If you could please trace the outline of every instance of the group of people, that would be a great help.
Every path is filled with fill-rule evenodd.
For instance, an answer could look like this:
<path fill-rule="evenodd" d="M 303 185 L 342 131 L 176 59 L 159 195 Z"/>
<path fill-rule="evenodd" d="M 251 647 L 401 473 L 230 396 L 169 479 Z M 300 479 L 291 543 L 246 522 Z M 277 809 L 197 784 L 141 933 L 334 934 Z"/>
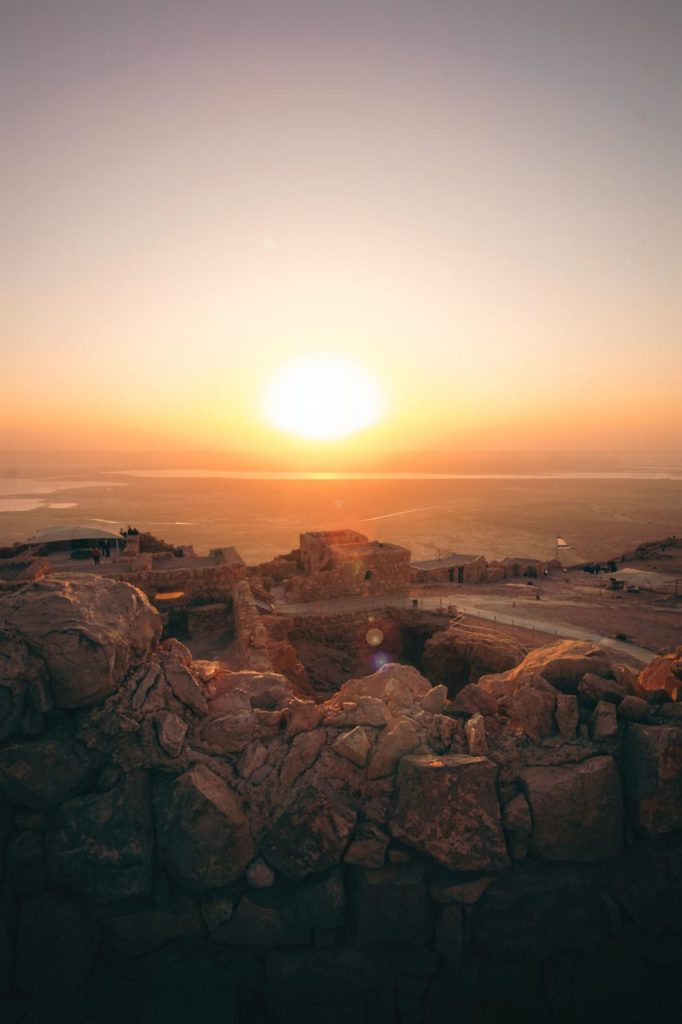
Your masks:
<path fill-rule="evenodd" d="M 95 565 L 99 565 L 102 555 L 106 558 L 110 558 L 111 554 L 112 540 L 108 538 L 99 540 L 97 545 L 91 548 L 91 555 Z M 112 542 L 118 544 L 117 542 Z"/>

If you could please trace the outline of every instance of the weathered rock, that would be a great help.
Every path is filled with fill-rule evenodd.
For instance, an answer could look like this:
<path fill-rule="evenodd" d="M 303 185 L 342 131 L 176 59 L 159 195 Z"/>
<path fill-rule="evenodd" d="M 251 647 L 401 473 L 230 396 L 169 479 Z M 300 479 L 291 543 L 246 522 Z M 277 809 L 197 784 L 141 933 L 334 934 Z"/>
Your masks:
<path fill-rule="evenodd" d="M 540 685 L 534 680 L 525 685 L 520 686 L 501 704 L 513 723 L 519 726 L 524 733 L 531 739 L 537 742 L 552 735 L 554 730 L 554 719 L 556 704 L 556 694 L 550 691 L 547 685 Z"/>
<path fill-rule="evenodd" d="M 240 760 L 240 773 L 244 778 L 249 779 L 262 767 L 268 762 L 268 749 L 257 740 L 248 745 Z"/>
<path fill-rule="evenodd" d="M 435 714 L 441 714 L 444 704 L 448 696 L 447 687 L 443 684 L 439 684 L 431 689 L 425 696 L 421 698 L 420 705 L 423 710 Z"/>
<path fill-rule="evenodd" d="M 273 886 L 275 879 L 275 874 L 266 862 L 261 858 L 257 858 L 248 867 L 245 874 L 247 884 L 254 889 L 265 889 Z"/>
<path fill-rule="evenodd" d="M 316 728 L 319 724 L 323 713 L 322 708 L 310 701 L 292 700 L 287 708 L 285 739 L 290 740 L 301 732 L 310 731 Z"/>
<path fill-rule="evenodd" d="M 197 764 L 173 780 L 161 780 L 155 790 L 154 799 L 157 824 L 157 837 L 161 856 L 172 876 L 190 889 L 203 890 L 223 886 L 239 877 L 253 858 L 255 848 L 243 802 L 222 778 L 205 765 Z"/>
<path fill-rule="evenodd" d="M 55 806 L 89 787 L 96 776 L 97 760 L 67 734 L 57 734 L 27 742 L 12 742 L 0 750 L 0 794 L 15 804 L 35 810 L 43 810 Z"/>
<path fill-rule="evenodd" d="M 673 700 L 677 700 L 682 692 L 682 644 L 669 654 L 653 659 L 640 674 L 636 683 L 636 692 L 645 696 L 650 692 L 665 691 L 670 695 Z"/>
<path fill-rule="evenodd" d="M 18 929 L 15 981 L 21 990 L 34 997 L 48 997 L 73 993 L 82 985 L 89 972 L 97 951 L 100 935 L 100 927 L 90 919 L 83 906 L 71 897 L 61 893 L 51 893 L 27 899 L 22 906 Z"/>
<path fill-rule="evenodd" d="M 488 758 L 459 755 L 432 756 L 428 755 L 413 755 L 403 759 L 399 769 L 397 798 L 389 824 L 391 834 L 416 849 L 431 856 L 439 863 L 454 870 L 471 871 L 497 870 L 509 863 L 500 820 L 500 809 L 495 788 L 497 769 Z"/>
<path fill-rule="evenodd" d="M 337 728 L 343 728 L 357 726 L 369 726 L 380 728 L 386 725 L 389 720 L 388 713 L 385 702 L 377 697 L 358 696 L 354 701 L 342 701 L 339 706 L 334 702 L 331 712 L 326 716 L 325 724 Z"/>
<path fill-rule="evenodd" d="M 178 661 L 168 659 L 164 661 L 163 669 L 166 680 L 176 699 L 200 716 L 208 714 L 208 704 L 199 686 L 189 670 L 185 665 Z"/>
<path fill-rule="evenodd" d="M 159 711 L 155 717 L 155 722 L 159 744 L 170 757 L 178 757 L 182 751 L 189 726 L 175 713 L 168 711 Z"/>
<path fill-rule="evenodd" d="M 639 721 L 647 717 L 650 713 L 649 703 L 640 697 L 633 695 L 627 695 L 618 706 L 617 711 L 618 717 L 633 721 Z"/>
<path fill-rule="evenodd" d="M 273 946 L 304 945 L 310 942 L 310 932 L 297 927 L 291 923 L 277 907 L 266 903 L 256 902 L 255 898 L 245 895 L 241 899 L 234 915 L 214 931 L 213 938 L 220 943 L 239 946 Z"/>
<path fill-rule="evenodd" d="M 43 834 L 27 830 L 19 833 L 9 847 L 7 858 L 8 873 L 15 891 L 22 895 L 38 895 L 44 890 L 46 882 L 44 843 Z"/>
<path fill-rule="evenodd" d="M 17 632 L 46 666 L 55 703 L 60 708 L 90 707 L 99 704 L 118 689 L 130 667 L 142 663 L 159 641 L 161 630 L 161 618 L 143 594 L 130 585 L 101 577 L 77 574 L 60 577 L 55 574 L 6 597 L 0 615 L 0 629 Z"/>
<path fill-rule="evenodd" d="M 468 684 L 459 691 L 449 706 L 452 712 L 470 715 L 478 713 L 485 715 L 497 714 L 498 708 L 497 699 L 476 684 Z"/>
<path fill-rule="evenodd" d="M 367 868 L 379 868 L 384 865 L 389 838 L 381 828 L 371 823 L 361 823 L 357 828 L 353 840 L 344 857 L 344 862 Z"/>
<path fill-rule="evenodd" d="M 288 788 L 300 775 L 314 764 L 326 742 L 326 734 L 324 729 L 317 729 L 313 731 L 299 734 L 294 738 L 291 748 L 280 769 L 280 780 L 283 787 Z"/>
<path fill-rule="evenodd" d="M 46 842 L 48 874 L 53 881 L 98 902 L 103 903 L 148 893 L 152 882 L 152 859 L 154 839 L 149 797 L 148 781 L 144 774 L 137 773 L 126 777 L 114 788 L 106 792 L 77 797 L 67 802 L 51 816 Z"/>
<path fill-rule="evenodd" d="M 616 710 L 614 705 L 606 701 L 600 701 L 595 708 L 591 717 L 590 722 L 592 739 L 596 742 L 608 739 L 618 734 L 618 728 Z"/>
<path fill-rule="evenodd" d="M 587 703 L 595 705 L 603 701 L 618 705 L 630 691 L 625 682 L 617 679 L 605 679 L 588 671 L 578 685 L 577 692 L 581 699 Z"/>
<path fill-rule="evenodd" d="M 299 880 L 314 872 L 323 870 L 340 863 L 355 826 L 356 814 L 341 795 L 332 791 L 325 793 L 309 787 L 298 794 L 292 803 L 277 820 L 261 844 L 261 851 L 270 865 L 290 878 Z"/>
<path fill-rule="evenodd" d="M 571 694 L 558 693 L 556 698 L 555 717 L 557 726 L 560 736 L 564 739 L 571 740 L 575 739 L 577 729 L 579 722 L 579 710 L 576 696 Z"/>
<path fill-rule="evenodd" d="M 626 801 L 637 829 L 652 835 L 672 832 L 682 827 L 682 730 L 673 726 L 652 726 L 630 723 L 627 729 L 624 756 L 624 781 Z"/>
<path fill-rule="evenodd" d="M 526 768 L 521 775 L 531 808 L 533 827 L 530 848 L 537 856 L 550 860 L 592 861 L 614 856 L 623 844 L 623 804 L 620 780 L 616 764 L 612 757 L 593 757 L 576 765 Z"/>
<path fill-rule="evenodd" d="M 503 808 L 503 823 L 509 837 L 509 848 L 511 856 L 515 859 L 522 859 L 528 853 L 528 841 L 533 829 L 533 824 L 527 799 L 523 793 L 517 793 Z"/>
<path fill-rule="evenodd" d="M 413 724 L 407 719 L 403 718 L 398 721 L 395 726 L 383 733 L 376 748 L 368 769 L 368 778 L 373 779 L 381 778 L 393 773 L 400 759 L 419 746 L 420 738 Z"/>
<path fill-rule="evenodd" d="M 609 660 L 599 646 L 588 641 L 563 640 L 537 648 L 528 653 L 521 663 L 501 675 L 484 677 L 478 681 L 482 684 L 490 679 L 508 685 L 524 678 L 530 678 L 540 675 L 556 689 L 565 693 L 574 693 L 586 672 L 609 679 L 613 674 Z"/>
<path fill-rule="evenodd" d="M 478 902 L 482 895 L 495 878 L 491 876 L 483 876 L 472 881 L 462 882 L 457 880 L 458 876 L 447 872 L 443 872 L 435 875 L 429 888 L 430 897 L 435 903 L 446 905 L 454 903 L 471 906 Z"/>
<path fill-rule="evenodd" d="M 606 936 L 606 927 L 598 887 L 590 873 L 570 865 L 537 865 L 519 864 L 503 874 L 487 889 L 476 906 L 473 923 L 473 948 L 481 956 L 508 961 L 545 960 L 561 950 L 575 948 L 590 949 Z"/>
<path fill-rule="evenodd" d="M 192 665 L 192 654 L 188 647 L 175 637 L 170 637 L 163 641 L 160 647 L 161 651 L 172 660 L 178 662 L 188 668 Z"/>
<path fill-rule="evenodd" d="M 133 711 L 138 711 L 143 707 L 151 692 L 161 675 L 161 670 L 160 666 L 157 662 L 153 662 L 143 673 L 132 696 L 131 703 L 131 707 Z"/>
<path fill-rule="evenodd" d="M 339 735 L 332 745 L 332 749 L 338 754 L 360 767 L 365 767 L 372 745 L 372 739 L 365 728 L 358 726 L 349 732 Z"/>
<path fill-rule="evenodd" d="M 433 912 L 429 901 L 423 868 L 410 864 L 390 866 L 379 869 L 354 869 L 351 876 L 349 895 L 349 934 L 357 945 L 363 946 L 384 941 L 423 945 L 430 941 L 433 927 Z"/>
<path fill-rule="evenodd" d="M 485 755 L 488 748 L 485 729 L 485 720 L 481 714 L 476 713 L 465 723 L 465 734 L 467 742 L 468 753 L 473 756 Z"/>
<path fill-rule="evenodd" d="M 49 711 L 53 703 L 45 667 L 40 658 L 33 654 L 23 640 L 6 632 L 0 628 L 0 741 L 20 730 L 22 717 L 27 709 L 31 707 L 37 712 Z M 2 615 L 0 611 L 0 623 Z"/>
<path fill-rule="evenodd" d="M 339 868 L 333 868 L 325 872 L 310 876 L 295 887 L 282 904 L 282 912 L 291 923 L 302 929 L 333 929 L 343 925 L 346 901 L 345 891 Z"/>
<path fill-rule="evenodd" d="M 415 704 L 430 691 L 431 685 L 427 679 L 411 666 L 388 663 L 372 675 L 344 683 L 339 690 L 339 699 L 353 701 L 361 697 L 374 697 L 396 707 Z"/>
<path fill-rule="evenodd" d="M 514 640 L 485 627 L 456 625 L 435 634 L 426 641 L 422 661 L 424 671 L 428 678 L 447 685 L 449 693 L 453 696 L 469 683 L 475 683 L 483 674 L 503 672 L 518 664 L 524 657 L 525 649 Z"/>

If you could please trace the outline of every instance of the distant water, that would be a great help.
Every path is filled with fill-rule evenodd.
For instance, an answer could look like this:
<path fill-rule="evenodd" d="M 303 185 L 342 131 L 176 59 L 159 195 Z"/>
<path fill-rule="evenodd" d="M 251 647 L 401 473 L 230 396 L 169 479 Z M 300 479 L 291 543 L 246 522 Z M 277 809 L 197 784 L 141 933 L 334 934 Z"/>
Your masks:
<path fill-rule="evenodd" d="M 300 531 L 349 527 L 375 537 L 410 547 L 416 557 L 437 557 L 450 551 L 500 557 L 512 554 L 539 557 L 554 556 L 557 533 L 572 546 L 563 556 L 566 562 L 612 555 L 643 540 L 682 531 L 682 458 L 668 452 L 663 455 L 569 456 L 505 456 L 453 457 L 451 472 L 444 455 L 423 459 L 430 471 L 420 471 L 413 456 L 407 468 L 393 464 L 384 472 L 341 470 L 334 472 L 229 468 L 223 458 L 204 456 L 199 466 L 182 456 L 158 458 L 109 454 L 72 457 L 59 465 L 17 455 L 0 457 L 0 544 L 26 539 L 38 528 L 87 522 L 123 526 L 129 523 L 176 543 L 193 543 L 198 551 L 234 544 L 248 562 L 260 561 L 297 546 Z"/>

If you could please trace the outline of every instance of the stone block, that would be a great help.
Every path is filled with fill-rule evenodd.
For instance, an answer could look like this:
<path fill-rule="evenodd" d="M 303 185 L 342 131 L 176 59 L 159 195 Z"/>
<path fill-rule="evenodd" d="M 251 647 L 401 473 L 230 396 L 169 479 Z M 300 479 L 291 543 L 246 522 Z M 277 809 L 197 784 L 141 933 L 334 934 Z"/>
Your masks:
<path fill-rule="evenodd" d="M 390 833 L 408 845 L 432 857 L 442 865 L 453 870 L 470 871 L 496 870 L 507 865 L 508 857 L 500 820 L 500 809 L 496 789 L 497 768 L 488 758 L 463 755 L 413 755 L 403 759 L 399 770 L 397 798 L 389 824 Z"/>
<path fill-rule="evenodd" d="M 618 770 L 613 757 L 593 757 L 574 765 L 526 768 L 521 775 L 532 813 L 533 825 L 530 848 L 535 855 L 544 859 L 564 861 L 592 861 L 614 856 L 621 848 L 623 841 L 623 800 Z"/>
<path fill-rule="evenodd" d="M 290 878 L 300 880 L 309 875 L 340 863 L 354 829 L 356 821 L 356 813 L 339 793 L 332 791 L 324 792 L 308 787 L 300 792 L 289 807 L 279 817 L 261 843 L 261 852 L 271 866 Z"/>
<path fill-rule="evenodd" d="M 676 831 L 682 827 L 682 729 L 672 726 L 654 726 L 630 723 L 627 729 L 624 752 L 624 781 L 626 802 L 635 826 L 641 831 L 650 835 L 657 835 Z"/>

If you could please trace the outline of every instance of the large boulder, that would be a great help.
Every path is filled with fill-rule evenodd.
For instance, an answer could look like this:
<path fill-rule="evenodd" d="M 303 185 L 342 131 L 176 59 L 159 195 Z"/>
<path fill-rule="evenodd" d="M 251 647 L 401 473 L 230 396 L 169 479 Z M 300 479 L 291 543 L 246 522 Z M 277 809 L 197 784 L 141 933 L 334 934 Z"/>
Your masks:
<path fill-rule="evenodd" d="M 659 691 L 666 691 L 675 701 L 682 693 L 682 644 L 673 651 L 666 655 L 654 658 L 641 672 L 636 682 L 637 691 L 644 694 Z"/>
<path fill-rule="evenodd" d="M 341 704 L 345 701 L 357 701 L 358 698 L 369 697 L 379 698 L 387 703 L 389 708 L 396 709 L 418 703 L 431 689 L 431 683 L 412 666 L 388 663 L 371 675 L 345 682 L 339 689 L 337 701 Z"/>
<path fill-rule="evenodd" d="M 451 869 L 461 871 L 497 870 L 507 865 L 508 857 L 501 824 L 500 809 L 496 789 L 497 768 L 488 758 L 463 755 L 415 755 L 404 757 L 399 767 L 397 799 L 388 825 L 392 835 Z"/>
<path fill-rule="evenodd" d="M 50 818 L 46 841 L 48 875 L 53 881 L 98 903 L 106 903 L 147 894 L 152 886 L 154 840 L 148 780 L 144 773 L 132 773 L 109 791 L 77 797 L 64 803 Z"/>
<path fill-rule="evenodd" d="M 672 832 L 682 828 L 682 728 L 671 726 L 653 726 L 630 722 L 625 742 L 624 777 L 625 795 L 628 808 L 636 826 L 640 831 L 653 835 Z"/>
<path fill-rule="evenodd" d="M 614 856 L 623 844 L 623 802 L 619 774 L 614 758 L 607 756 L 591 758 L 578 764 L 550 767 L 532 767 L 524 769 L 521 775 L 531 810 L 533 826 L 530 842 L 531 852 L 542 859 L 561 861 L 590 861 Z"/>
<path fill-rule="evenodd" d="M 117 690 L 130 667 L 143 662 L 161 638 L 161 618 L 142 592 L 127 584 L 104 578 L 79 574 L 50 576 L 3 599 L 0 611 L 0 630 L 18 635 L 45 663 L 56 707 L 77 708 L 98 705 Z"/>
<path fill-rule="evenodd" d="M 85 790 L 95 777 L 97 760 L 67 734 L 61 733 L 25 742 L 12 742 L 0 750 L 0 793 L 11 802 L 33 810 L 45 810 L 53 807 Z"/>
<path fill-rule="evenodd" d="M 475 683 L 483 675 L 490 673 L 502 673 L 523 661 L 526 649 L 516 641 L 484 627 L 454 625 L 448 629 L 435 634 L 426 641 L 422 661 L 424 672 L 433 683 L 442 683 L 447 686 L 450 696 L 454 696 L 469 683 Z"/>
<path fill-rule="evenodd" d="M 309 875 L 340 863 L 355 826 L 357 815 L 342 795 L 334 791 L 324 792 L 308 787 L 300 792 L 289 806 L 275 822 L 261 844 L 261 851 L 270 865 L 292 879 L 300 880 Z"/>
<path fill-rule="evenodd" d="M 155 789 L 154 800 L 157 825 L 157 836 L 160 855 L 174 878 L 192 890 L 202 890 L 220 887 L 234 881 L 242 875 L 255 854 L 255 847 L 243 801 L 224 780 L 206 765 L 198 763 L 176 778 L 160 780 Z"/>
<path fill-rule="evenodd" d="M 534 649 L 515 667 L 504 673 L 493 676 L 485 676 L 478 682 L 486 689 L 498 696 L 514 683 L 519 683 L 525 678 L 541 677 L 556 689 L 564 693 L 575 693 L 580 683 L 586 673 L 610 679 L 614 674 L 609 659 L 598 645 L 587 641 L 563 640 Z M 492 685 L 486 686 L 489 681 Z"/>

